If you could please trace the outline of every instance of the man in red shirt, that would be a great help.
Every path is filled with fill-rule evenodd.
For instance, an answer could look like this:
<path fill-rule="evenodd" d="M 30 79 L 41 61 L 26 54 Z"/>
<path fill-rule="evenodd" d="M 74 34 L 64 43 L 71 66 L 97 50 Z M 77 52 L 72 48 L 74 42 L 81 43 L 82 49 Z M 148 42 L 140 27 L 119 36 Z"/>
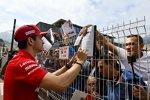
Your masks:
<path fill-rule="evenodd" d="M 79 49 L 77 53 L 73 58 L 70 63 L 66 64 L 65 66 L 53 73 L 48 72 L 40 67 L 37 63 L 35 59 L 36 54 L 42 51 L 43 49 L 43 44 L 42 37 L 48 33 L 46 32 L 41 32 L 37 26 L 33 25 L 24 25 L 15 31 L 15 39 L 18 43 L 19 51 L 9 62 L 4 76 L 4 100 L 38 100 L 38 94 L 39 88 L 52 89 L 50 90 L 59 91 L 63 91 L 69 86 L 79 73 L 82 66 L 87 57 L 87 53 L 85 50 Z"/>

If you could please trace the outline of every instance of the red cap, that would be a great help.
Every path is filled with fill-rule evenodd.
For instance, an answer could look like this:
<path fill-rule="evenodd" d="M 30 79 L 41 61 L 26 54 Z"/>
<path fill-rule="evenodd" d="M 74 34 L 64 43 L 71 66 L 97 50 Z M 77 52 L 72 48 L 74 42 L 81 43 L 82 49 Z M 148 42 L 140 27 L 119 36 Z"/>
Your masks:
<path fill-rule="evenodd" d="M 31 37 L 35 35 L 40 35 L 44 36 L 49 32 L 41 32 L 39 28 L 35 25 L 24 25 L 22 26 L 16 30 L 15 35 L 15 39 L 17 42 L 27 39 L 29 37 Z"/>

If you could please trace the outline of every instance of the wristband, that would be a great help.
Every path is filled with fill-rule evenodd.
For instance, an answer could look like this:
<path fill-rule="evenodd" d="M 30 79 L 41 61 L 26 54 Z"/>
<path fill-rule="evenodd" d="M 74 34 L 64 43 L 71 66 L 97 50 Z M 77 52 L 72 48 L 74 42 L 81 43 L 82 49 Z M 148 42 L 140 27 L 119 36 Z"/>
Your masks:
<path fill-rule="evenodd" d="M 67 69 L 70 69 L 70 67 L 68 63 L 65 65 Z"/>
<path fill-rule="evenodd" d="M 82 68 L 82 64 L 77 62 L 74 63 L 80 65 L 81 69 Z"/>

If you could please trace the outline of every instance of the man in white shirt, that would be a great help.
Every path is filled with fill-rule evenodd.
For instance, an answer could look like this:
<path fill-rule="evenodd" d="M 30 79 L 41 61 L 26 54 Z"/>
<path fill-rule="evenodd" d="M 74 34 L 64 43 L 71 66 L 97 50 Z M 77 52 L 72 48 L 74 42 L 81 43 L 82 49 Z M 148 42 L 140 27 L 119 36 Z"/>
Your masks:
<path fill-rule="evenodd" d="M 150 76 L 150 52 L 146 51 L 142 51 L 144 46 L 144 43 L 142 37 L 138 35 L 134 35 L 132 34 L 128 36 L 127 37 L 125 43 L 125 49 L 121 48 L 116 46 L 110 42 L 105 37 L 100 34 L 99 37 L 100 37 L 99 40 L 101 44 L 107 48 L 109 48 L 109 50 L 113 52 L 117 55 L 121 62 L 125 67 L 125 69 L 127 69 L 131 70 L 132 67 L 131 66 L 128 62 L 127 56 L 134 56 L 136 58 L 136 62 L 133 63 L 133 65 L 135 73 L 139 75 L 139 76 L 143 76 L 144 80 L 144 81 L 148 81 Z"/>

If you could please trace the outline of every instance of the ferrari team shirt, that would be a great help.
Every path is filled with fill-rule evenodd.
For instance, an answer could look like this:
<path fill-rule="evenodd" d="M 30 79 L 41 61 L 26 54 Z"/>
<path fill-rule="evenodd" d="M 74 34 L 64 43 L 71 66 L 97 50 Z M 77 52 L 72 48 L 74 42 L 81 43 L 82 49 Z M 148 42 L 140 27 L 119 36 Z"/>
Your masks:
<path fill-rule="evenodd" d="M 38 100 L 38 96 L 39 86 L 42 79 L 46 74 L 48 72 L 46 71 L 39 66 L 34 57 L 29 54 L 29 53 L 24 50 L 19 50 L 19 51 L 12 59 L 8 64 L 4 77 L 4 100 Z"/>

